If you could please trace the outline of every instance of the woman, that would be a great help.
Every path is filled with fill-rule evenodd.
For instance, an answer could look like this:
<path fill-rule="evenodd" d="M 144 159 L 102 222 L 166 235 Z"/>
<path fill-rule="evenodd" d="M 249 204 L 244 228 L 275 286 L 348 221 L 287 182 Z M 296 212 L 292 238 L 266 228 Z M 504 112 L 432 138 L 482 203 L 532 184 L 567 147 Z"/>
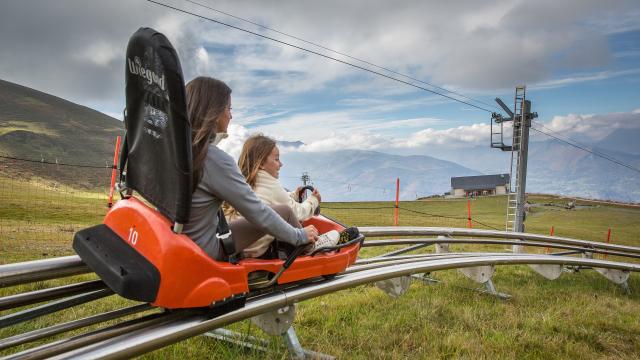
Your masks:
<path fill-rule="evenodd" d="M 222 81 L 207 77 L 198 77 L 186 85 L 187 113 L 191 126 L 194 189 L 192 200 L 190 220 L 184 227 L 184 232 L 210 256 L 219 261 L 238 253 L 266 234 L 270 234 L 296 247 L 313 243 L 317 240 L 318 232 L 312 225 L 302 228 L 289 206 L 275 206 L 271 208 L 258 199 L 245 180 L 232 157 L 217 147 L 217 143 L 226 136 L 227 128 L 231 119 L 231 89 Z M 243 214 L 244 218 L 233 221 L 229 224 L 232 239 L 235 246 L 234 254 L 225 253 L 216 233 L 218 222 L 217 214 L 223 201 L 226 201 Z"/>
<path fill-rule="evenodd" d="M 284 205 L 290 207 L 298 220 L 303 221 L 308 219 L 313 215 L 321 200 L 321 196 L 317 189 L 302 203 L 297 202 L 300 188 L 293 192 L 287 193 L 279 182 L 279 170 L 283 165 L 279 157 L 279 150 L 274 139 L 257 133 L 246 140 L 239 158 L 238 165 L 247 182 L 259 198 L 269 206 Z M 266 235 L 244 250 L 243 255 L 247 257 L 260 257 L 265 254 L 274 238 L 272 236 Z M 316 247 L 336 245 L 340 237 L 338 231 L 331 231 L 320 236 L 316 243 Z M 241 216 L 234 208 L 226 208 L 229 219 L 237 219 Z"/>

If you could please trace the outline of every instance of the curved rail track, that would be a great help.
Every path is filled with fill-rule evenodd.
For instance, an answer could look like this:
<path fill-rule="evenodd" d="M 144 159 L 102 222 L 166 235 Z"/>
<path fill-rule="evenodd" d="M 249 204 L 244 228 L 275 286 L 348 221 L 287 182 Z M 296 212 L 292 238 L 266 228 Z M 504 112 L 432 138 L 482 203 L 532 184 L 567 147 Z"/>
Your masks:
<path fill-rule="evenodd" d="M 371 227 L 360 229 L 368 237 L 420 236 L 426 238 L 402 238 L 391 240 L 368 240 L 363 246 L 409 245 L 410 246 L 379 257 L 361 259 L 343 273 L 332 279 L 314 279 L 307 282 L 274 289 L 267 293 L 251 293 L 244 308 L 214 315 L 195 310 L 164 311 L 143 303 L 0 339 L 0 352 L 66 332 L 115 321 L 115 325 L 111 325 L 7 355 L 1 359 L 88 358 L 130 358 L 253 316 L 263 314 L 305 300 L 356 286 L 399 277 L 442 270 L 471 268 L 481 266 L 511 265 L 524 264 L 585 267 L 627 272 L 640 272 L 640 264 L 634 263 L 565 256 L 561 253 L 546 255 L 502 253 L 427 253 L 408 255 L 400 254 L 437 244 L 488 244 L 544 247 L 567 250 L 571 253 L 598 253 L 633 259 L 640 258 L 640 248 L 541 235 L 482 230 L 443 228 L 395 227 L 391 228 Z M 6 315 L 0 316 L 0 329 L 17 324 L 113 294 L 99 279 L 72 284 L 10 295 L 0 298 L 0 311 L 11 311 Z M 4 265 L 0 266 L 0 288 L 86 273 L 90 270 L 75 256 Z M 44 304 L 16 311 L 12 310 L 40 303 Z M 130 319 L 132 314 L 139 314 L 138 318 Z"/>

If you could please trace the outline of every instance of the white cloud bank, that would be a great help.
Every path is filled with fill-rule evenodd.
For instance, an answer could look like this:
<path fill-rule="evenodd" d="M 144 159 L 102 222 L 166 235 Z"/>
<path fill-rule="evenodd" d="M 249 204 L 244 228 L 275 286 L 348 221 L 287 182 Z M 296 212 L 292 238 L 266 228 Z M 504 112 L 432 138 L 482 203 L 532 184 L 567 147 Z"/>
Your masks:
<path fill-rule="evenodd" d="M 272 125 L 250 129 L 238 124 L 231 124 L 229 131 L 230 137 L 221 144 L 222 148 L 237 157 L 246 138 L 252 134 L 260 132 L 279 140 L 296 141 L 300 140 L 306 143 L 298 148 L 284 148 L 283 151 L 323 152 L 350 149 L 389 151 L 420 149 L 432 147 L 455 149 L 489 144 L 490 125 L 486 124 L 475 124 L 445 129 L 424 128 L 406 137 L 397 137 L 376 131 L 375 125 L 370 128 L 362 127 L 355 131 L 349 127 L 349 118 L 337 116 L 328 119 L 326 112 L 315 116 L 309 115 L 291 118 L 285 121 Z M 618 129 L 640 129 L 640 108 L 628 113 L 588 114 L 571 114 L 553 117 L 549 122 L 538 122 L 538 128 L 542 125 L 560 135 L 594 142 L 600 140 Z M 543 135 L 531 132 L 532 138 L 538 140 L 549 140 Z M 316 118 L 326 119 L 323 123 L 316 122 Z M 329 124 L 340 124 L 344 122 L 347 124 L 333 127 Z M 511 132 L 510 127 L 505 127 L 505 133 Z M 398 125 L 407 120 L 398 120 Z M 298 126 L 294 126 L 298 121 L 302 122 Z"/>
<path fill-rule="evenodd" d="M 222 10 L 371 62 L 435 83 L 463 91 L 511 88 L 514 83 L 540 83 L 547 86 L 563 86 L 573 79 L 552 80 L 558 72 L 578 72 L 606 65 L 611 56 L 606 38 L 612 32 L 629 31 L 639 28 L 637 1 L 627 0 L 608 2 L 593 0 L 542 1 L 508 0 L 442 2 L 417 0 L 400 2 L 357 0 L 345 2 L 341 0 L 313 1 L 281 0 L 277 3 L 258 1 L 241 2 L 225 0 L 212 5 Z M 304 52 L 149 3 L 115 0 L 110 2 L 61 0 L 53 2 L 25 0 L 4 2 L 0 18 L 0 42 L 3 46 L 3 55 L 0 60 L 0 78 L 32 87 L 83 104 L 103 102 L 102 112 L 118 112 L 123 100 L 122 70 L 127 39 L 139 26 L 152 26 L 165 33 L 178 50 L 187 79 L 200 75 L 213 75 L 228 81 L 240 96 L 261 94 L 262 98 L 252 96 L 253 102 L 268 103 L 278 97 L 310 91 L 331 91 L 336 81 L 345 81 L 345 90 L 375 95 L 385 92 L 408 92 L 411 88 L 367 75 L 356 69 Z M 174 4 L 196 13 L 236 25 L 362 65 L 354 60 L 219 14 L 186 2 Z"/>

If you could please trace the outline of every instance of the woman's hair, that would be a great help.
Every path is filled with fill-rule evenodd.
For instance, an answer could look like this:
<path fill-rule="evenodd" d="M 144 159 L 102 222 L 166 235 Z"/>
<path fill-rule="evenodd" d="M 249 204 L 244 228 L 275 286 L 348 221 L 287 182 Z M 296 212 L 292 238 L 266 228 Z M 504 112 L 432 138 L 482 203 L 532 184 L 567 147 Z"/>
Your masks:
<path fill-rule="evenodd" d="M 238 165 L 249 186 L 254 190 L 258 171 L 276 145 L 276 141 L 269 137 L 260 134 L 256 134 L 248 138 L 245 142 L 238 161 Z M 223 205 L 223 209 L 226 216 L 231 217 L 237 214 L 237 211 L 229 204 L 226 201 Z"/>
<path fill-rule="evenodd" d="M 218 121 L 225 111 L 230 102 L 230 97 L 232 90 L 223 82 L 214 78 L 208 77 L 197 77 L 189 82 L 186 86 L 187 113 L 191 128 L 192 151 L 193 163 L 193 182 L 194 190 L 201 179 L 203 174 L 204 160 L 206 159 L 209 143 L 216 133 Z"/>
<path fill-rule="evenodd" d="M 245 142 L 238 161 L 238 165 L 247 182 L 251 186 L 252 190 L 255 186 L 257 174 L 267 158 L 276 146 L 276 140 L 261 134 L 257 134 L 248 138 Z"/>

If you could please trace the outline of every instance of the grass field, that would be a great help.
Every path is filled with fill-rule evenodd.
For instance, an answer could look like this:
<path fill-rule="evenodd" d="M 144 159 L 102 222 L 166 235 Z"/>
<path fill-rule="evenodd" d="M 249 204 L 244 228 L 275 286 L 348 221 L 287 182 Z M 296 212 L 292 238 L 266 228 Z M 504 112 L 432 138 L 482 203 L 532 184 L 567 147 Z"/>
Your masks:
<path fill-rule="evenodd" d="M 565 273 L 557 280 L 549 282 L 525 266 L 498 267 L 493 279 L 498 291 L 513 295 L 511 300 L 505 301 L 470 290 L 479 286 L 453 270 L 431 274 L 443 283 L 432 285 L 414 282 L 406 295 L 393 299 L 372 285 L 363 286 L 299 303 L 295 327 L 302 344 L 309 349 L 330 354 L 342 359 L 471 358 L 579 358 L 584 359 L 607 358 L 632 359 L 640 356 L 640 274 L 632 274 L 629 282 L 631 295 L 594 272 L 585 270 L 575 273 Z M 105 198 L 91 193 L 77 193 L 57 201 L 46 200 L 48 195 L 30 195 L 37 199 L 25 199 L 29 185 L 25 183 L 23 189 L 1 198 L 0 263 L 5 263 L 72 254 L 70 244 L 74 228 L 99 222 L 105 210 Z M 595 204 L 578 201 L 576 209 L 568 210 L 562 207 L 568 200 L 550 196 L 530 196 L 533 205 L 526 223 L 528 232 L 547 234 L 553 225 L 556 235 L 604 242 L 611 227 L 613 243 L 640 246 L 640 208 L 617 205 Z M 276 338 L 270 354 L 256 353 L 203 337 L 197 337 L 143 356 L 147 359 L 237 359 L 287 358 L 282 340 Z M 400 203 L 400 225 L 466 227 L 467 201 L 435 199 Z M 323 212 L 346 223 L 361 226 L 393 224 L 393 211 L 391 203 L 324 203 Z M 62 321 L 67 321 L 121 306 L 127 302 L 112 296 L 85 306 L 74 308 L 23 325 L 0 329 L 0 338 Z M 504 197 L 475 198 L 471 203 L 474 227 L 504 229 Z M 0 296 L 67 282 L 70 278 L 0 290 Z M 20 234 L 26 220 L 39 228 L 51 227 L 50 232 L 35 236 Z M 240 332 L 261 336 L 261 331 L 247 321 L 231 327 Z M 361 256 L 366 257 L 386 249 L 362 249 Z M 485 248 L 465 246 L 464 250 L 471 251 Z M 35 204 L 37 211 L 25 204 Z M 58 234 L 48 239 L 48 233 Z M 81 279 L 93 278 L 88 274 Z"/>

